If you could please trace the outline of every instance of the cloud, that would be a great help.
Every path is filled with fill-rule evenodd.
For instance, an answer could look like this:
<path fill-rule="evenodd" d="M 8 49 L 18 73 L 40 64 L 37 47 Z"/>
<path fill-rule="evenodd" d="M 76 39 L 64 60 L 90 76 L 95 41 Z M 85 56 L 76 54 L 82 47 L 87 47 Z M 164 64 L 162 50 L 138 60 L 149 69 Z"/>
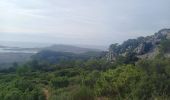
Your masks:
<path fill-rule="evenodd" d="M 87 0 L 27 0 L 0 0 L 0 34 L 5 33 L 9 33 L 4 37 L 8 38 L 7 37 L 13 34 L 14 40 L 18 38 L 22 41 L 22 36 L 26 41 L 30 41 L 31 36 L 32 37 L 32 41 L 45 41 L 68 43 L 80 43 L 78 42 L 89 44 L 102 44 L 104 45 L 116 42 L 121 42 L 129 38 L 133 38 L 139 36 L 143 36 L 152 34 L 162 28 L 166 28 L 170 27 L 170 22 L 169 17 L 170 19 L 169 7 L 170 1 L 168 0 L 133 0 Z M 26 39 L 23 34 L 29 34 L 30 36 Z M 33 39 L 35 36 L 43 37 L 43 40 L 39 38 Z M 15 35 L 16 32 L 20 35 Z M 0 37 L 0 40 L 2 40 L 2 37 Z M 11 37 L 7 40 L 12 39 Z"/>

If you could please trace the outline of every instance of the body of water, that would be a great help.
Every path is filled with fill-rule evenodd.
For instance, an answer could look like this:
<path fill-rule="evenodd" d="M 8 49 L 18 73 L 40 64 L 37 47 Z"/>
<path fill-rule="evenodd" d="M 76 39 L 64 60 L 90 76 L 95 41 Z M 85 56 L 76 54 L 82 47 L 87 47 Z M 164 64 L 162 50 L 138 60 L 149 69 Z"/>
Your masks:
<path fill-rule="evenodd" d="M 33 42 L 23 42 L 17 41 L 19 42 L 15 41 L 0 41 L 0 46 L 14 47 L 27 48 L 40 48 L 49 46 L 52 44 L 46 43 L 39 43 L 35 42 L 37 43 Z"/>
<path fill-rule="evenodd" d="M 20 50 L 8 49 L 0 48 L 0 53 L 37 53 L 39 51 L 33 50 Z"/>

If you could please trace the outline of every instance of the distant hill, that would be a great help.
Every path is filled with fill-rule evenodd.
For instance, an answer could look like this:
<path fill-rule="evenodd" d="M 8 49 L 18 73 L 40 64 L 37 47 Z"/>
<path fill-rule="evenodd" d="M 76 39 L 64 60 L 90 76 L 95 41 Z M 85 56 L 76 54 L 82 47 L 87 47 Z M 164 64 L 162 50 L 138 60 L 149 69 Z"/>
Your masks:
<path fill-rule="evenodd" d="M 16 53 L 16 52 L 19 53 L 37 53 L 41 51 L 48 50 L 58 52 L 69 52 L 77 54 L 81 53 L 90 52 L 97 52 L 102 50 L 96 49 L 86 48 L 77 46 L 67 45 L 52 45 L 48 47 L 36 48 L 27 48 L 23 47 L 25 48 L 19 47 L 15 47 L 1 46 L 0 44 L 0 52 L 3 53 L 3 52 Z"/>
<path fill-rule="evenodd" d="M 14 47 L 2 46 L 1 44 L 0 49 L 0 70 L 3 66 L 3 68 L 7 68 L 11 66 L 14 62 L 21 63 L 25 62 L 30 59 L 31 59 L 31 56 L 35 55 L 37 59 L 46 60 L 44 59 L 48 60 L 50 57 L 53 58 L 51 61 L 56 60 L 54 61 L 64 59 L 62 60 L 77 59 L 85 59 L 89 58 L 93 56 L 93 57 L 99 54 L 100 54 L 101 51 L 96 49 L 92 49 L 79 47 L 75 46 L 67 45 L 53 45 L 48 47 L 42 48 L 28 48 Z"/>
<path fill-rule="evenodd" d="M 20 64 L 20 63 L 24 63 L 24 62 L 28 61 L 33 54 L 31 53 L 0 53 L 0 69 L 5 68 L 13 67 L 12 66 L 14 62 L 16 62 Z"/>
<path fill-rule="evenodd" d="M 51 63 L 58 63 L 63 61 L 67 61 L 80 60 L 86 60 L 92 58 L 99 58 L 102 54 L 104 52 L 94 52 L 90 51 L 92 52 L 79 53 L 79 54 L 68 52 L 59 52 L 47 50 L 43 50 L 45 51 L 42 51 L 38 53 L 33 56 L 32 57 L 33 60 L 43 61 L 47 61 Z"/>
<path fill-rule="evenodd" d="M 89 52 L 94 51 L 102 51 L 97 49 L 84 48 L 70 45 L 52 45 L 52 46 L 44 48 L 42 49 L 44 50 L 48 50 L 58 52 L 69 52 L 77 54 Z"/>

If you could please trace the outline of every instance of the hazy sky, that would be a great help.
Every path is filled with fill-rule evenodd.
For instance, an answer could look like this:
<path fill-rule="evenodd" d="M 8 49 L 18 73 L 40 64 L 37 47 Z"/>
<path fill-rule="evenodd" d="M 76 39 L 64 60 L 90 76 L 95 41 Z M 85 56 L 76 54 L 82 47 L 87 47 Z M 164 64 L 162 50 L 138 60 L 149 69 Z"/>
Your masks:
<path fill-rule="evenodd" d="M 80 44 L 103 45 L 108 45 L 117 42 L 121 42 L 129 38 L 133 38 L 139 36 L 143 36 L 150 35 L 162 28 L 170 28 L 170 0 L 0 0 L 0 41 L 8 41 L 43 42 L 47 42 L 59 44 Z"/>

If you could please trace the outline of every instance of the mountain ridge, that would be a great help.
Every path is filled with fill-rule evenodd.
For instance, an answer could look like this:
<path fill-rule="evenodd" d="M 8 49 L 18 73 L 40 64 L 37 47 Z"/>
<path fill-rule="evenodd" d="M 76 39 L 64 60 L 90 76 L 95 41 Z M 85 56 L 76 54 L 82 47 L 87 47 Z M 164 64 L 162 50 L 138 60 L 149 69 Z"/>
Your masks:
<path fill-rule="evenodd" d="M 54 44 L 54 45 L 44 48 L 43 49 L 43 50 L 47 50 L 59 52 L 71 52 L 77 54 L 84 53 L 92 51 L 102 51 L 98 49 L 95 49 L 87 48 L 76 46 L 70 45 L 58 44 Z"/>
<path fill-rule="evenodd" d="M 125 56 L 129 53 L 132 52 L 130 53 L 135 53 L 135 54 L 137 57 L 142 59 L 147 58 L 152 58 L 156 57 L 159 53 L 159 48 L 161 44 L 164 40 L 170 40 L 170 29 L 162 29 L 160 30 L 153 35 L 144 37 L 139 37 L 136 39 L 129 39 L 126 41 L 125 41 L 121 44 L 116 44 L 118 43 L 112 44 L 110 45 L 108 54 L 107 55 L 107 59 L 110 61 L 115 61 L 118 56 Z M 168 47 L 169 46 L 168 44 L 170 43 L 167 43 Z"/>

